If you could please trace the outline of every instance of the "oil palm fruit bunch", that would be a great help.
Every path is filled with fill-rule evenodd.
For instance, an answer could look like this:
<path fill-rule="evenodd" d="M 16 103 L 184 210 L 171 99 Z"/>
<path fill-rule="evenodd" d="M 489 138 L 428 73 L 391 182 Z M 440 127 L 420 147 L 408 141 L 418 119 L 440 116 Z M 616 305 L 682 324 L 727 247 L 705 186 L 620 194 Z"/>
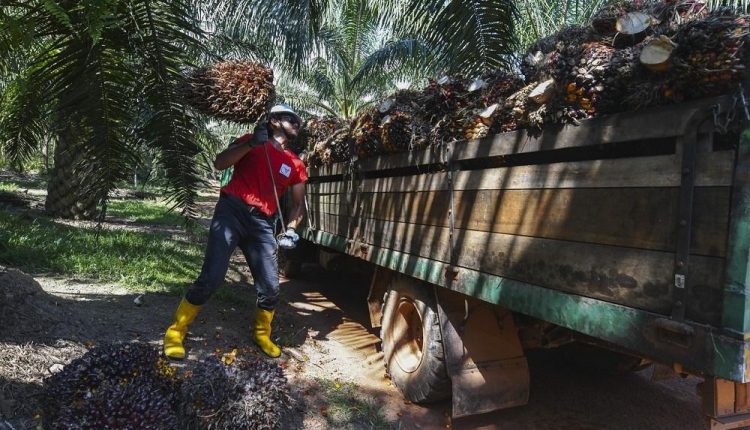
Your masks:
<path fill-rule="evenodd" d="M 376 107 L 371 107 L 362 112 L 354 119 L 351 127 L 352 131 L 351 135 L 354 141 L 356 155 L 361 158 L 378 155 L 385 153 L 385 149 L 381 141 L 380 123 L 383 116 Z"/>
<path fill-rule="evenodd" d="M 331 164 L 331 160 L 329 140 L 335 131 L 343 127 L 344 123 L 339 118 L 325 116 L 327 117 L 313 117 L 308 120 L 300 132 L 299 139 L 301 143 L 305 148 L 308 154 L 307 164 L 312 167 L 318 167 L 322 165 Z"/>
<path fill-rule="evenodd" d="M 121 429 L 139 428 L 148 429 L 178 429 L 177 409 L 179 405 L 178 382 L 175 371 L 160 355 L 156 348 L 143 344 L 133 343 L 129 344 L 109 344 L 96 347 L 66 366 L 59 372 L 45 379 L 40 403 L 44 427 L 48 429 Z"/>
<path fill-rule="evenodd" d="M 190 419 L 196 428 L 208 428 L 212 417 L 229 401 L 234 392 L 228 376 L 226 367 L 219 357 L 211 356 L 196 365 L 189 377 L 184 380 L 181 386 L 183 403 L 182 411 L 184 416 Z"/>
<path fill-rule="evenodd" d="M 511 131 L 527 127 L 529 126 L 529 114 L 539 108 L 538 104 L 528 97 L 529 95 L 538 85 L 537 81 L 525 86 L 508 97 L 500 107 L 493 113 L 494 119 L 489 130 L 489 134 L 494 134 Z"/>
<path fill-rule="evenodd" d="M 565 95 L 565 99 L 569 105 L 579 109 L 589 117 L 599 113 L 611 113 L 623 110 L 623 99 L 627 94 L 629 87 L 637 72 L 640 46 L 629 47 L 621 49 L 615 49 L 605 43 L 595 42 L 584 45 L 577 67 L 573 69 L 573 73 L 563 78 Z"/>
<path fill-rule="evenodd" d="M 539 40 L 528 49 L 521 63 L 521 71 L 527 84 L 534 82 L 542 82 L 552 77 L 555 71 L 559 72 L 567 67 L 571 68 L 576 65 L 576 57 L 580 52 L 580 46 L 585 43 L 599 40 L 589 27 L 577 26 L 570 26 L 552 35 Z"/>
<path fill-rule="evenodd" d="M 676 71 L 673 75 L 673 98 L 682 99 L 689 99 L 722 94 L 732 91 L 741 80 L 745 71 L 745 60 L 742 48 L 750 33 L 750 18 L 746 16 L 738 16 L 720 11 L 704 18 L 690 22 L 678 30 L 673 39 L 677 46 L 673 53 Z"/>
<path fill-rule="evenodd" d="M 423 115 L 423 107 L 418 104 L 419 93 L 409 90 L 401 90 L 379 104 L 378 109 L 382 116 L 380 125 L 381 141 L 386 152 L 392 153 L 425 148 L 427 144 L 427 136 L 430 129 Z"/>
<path fill-rule="evenodd" d="M 323 160 L 326 164 L 337 163 L 348 160 L 352 158 L 354 143 L 350 126 L 345 126 L 332 133 L 334 134 L 325 141 L 325 151 L 323 155 Z"/>
<path fill-rule="evenodd" d="M 313 117 L 308 120 L 300 132 L 300 138 L 306 149 L 310 152 L 314 151 L 315 145 L 328 139 L 335 131 L 343 126 L 343 122 L 337 118 L 328 116 L 323 117 Z"/>
<path fill-rule="evenodd" d="M 273 73 L 271 69 L 261 64 L 248 61 L 224 61 L 194 70 L 185 79 L 180 88 L 185 100 L 196 109 L 204 113 L 220 119 L 242 123 L 255 123 L 265 113 L 269 110 L 275 99 L 275 88 L 273 84 Z"/>
<path fill-rule="evenodd" d="M 190 404 L 187 410 L 192 410 L 194 421 L 190 428 L 220 430 L 265 430 L 281 428 L 281 418 L 290 409 L 292 402 L 289 386 L 283 371 L 278 365 L 260 360 L 251 360 L 237 359 L 230 365 L 226 365 L 217 358 L 213 357 L 200 363 L 183 386 Z"/>
<path fill-rule="evenodd" d="M 468 140 L 485 138 L 490 132 L 490 127 L 500 115 L 502 106 L 509 97 L 523 87 L 523 82 L 519 77 L 500 70 L 487 72 L 469 86 L 470 93 L 477 92 L 478 97 L 472 97 L 472 109 L 469 114 L 464 116 L 463 125 L 463 137 Z"/>
<path fill-rule="evenodd" d="M 522 88 L 524 83 L 520 77 L 501 70 L 496 70 L 485 73 L 480 79 L 485 83 L 481 90 L 481 107 L 486 108 L 497 103 L 503 103 L 511 95 Z"/>
<path fill-rule="evenodd" d="M 426 146 L 426 135 L 417 129 L 418 126 L 415 115 L 404 111 L 396 111 L 385 116 L 380 124 L 381 140 L 385 152 L 390 153 L 402 152 L 414 149 L 420 149 Z"/>
<path fill-rule="evenodd" d="M 430 80 L 428 86 L 421 91 L 418 99 L 419 105 L 423 107 L 425 119 L 433 126 L 440 122 L 448 115 L 450 115 L 463 108 L 467 107 L 469 103 L 468 96 L 467 84 L 461 76 L 451 77 L 446 76 L 438 80 Z"/>

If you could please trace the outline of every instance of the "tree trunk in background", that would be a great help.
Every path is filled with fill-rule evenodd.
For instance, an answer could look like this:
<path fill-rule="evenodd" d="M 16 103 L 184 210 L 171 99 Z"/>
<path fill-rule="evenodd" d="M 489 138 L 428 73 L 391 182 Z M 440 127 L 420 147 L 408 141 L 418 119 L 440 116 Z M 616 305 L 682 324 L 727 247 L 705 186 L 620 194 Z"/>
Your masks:
<path fill-rule="evenodd" d="M 97 205 L 103 197 L 102 193 L 94 193 L 87 190 L 85 178 L 81 177 L 81 172 L 86 170 L 86 162 L 81 151 L 76 149 L 75 143 L 77 138 L 72 126 L 68 125 L 62 132 L 55 148 L 54 165 L 51 171 L 47 189 L 48 193 L 45 205 L 46 212 L 53 216 L 71 219 L 94 219 L 99 213 Z"/>

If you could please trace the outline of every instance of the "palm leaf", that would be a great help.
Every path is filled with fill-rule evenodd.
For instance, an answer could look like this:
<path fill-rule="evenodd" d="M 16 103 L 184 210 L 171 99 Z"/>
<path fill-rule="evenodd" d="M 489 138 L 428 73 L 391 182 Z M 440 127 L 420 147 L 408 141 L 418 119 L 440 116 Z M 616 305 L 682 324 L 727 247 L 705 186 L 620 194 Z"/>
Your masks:
<path fill-rule="evenodd" d="M 151 110 L 142 127 L 141 133 L 145 138 L 148 146 L 156 148 L 160 151 L 159 160 L 173 189 L 170 199 L 175 206 L 182 207 L 185 214 L 189 216 L 194 215 L 196 191 L 203 182 L 195 159 L 200 150 L 197 134 L 201 127 L 198 119 L 187 112 L 176 93 L 176 86 L 181 78 L 180 68 L 187 62 L 185 46 L 198 51 L 201 44 L 195 35 L 200 34 L 200 30 L 192 24 L 191 16 L 193 12 L 189 4 L 183 1 L 141 0 L 132 2 L 131 12 L 134 26 L 141 29 L 141 37 L 136 41 L 144 67 L 142 76 L 143 98 Z"/>

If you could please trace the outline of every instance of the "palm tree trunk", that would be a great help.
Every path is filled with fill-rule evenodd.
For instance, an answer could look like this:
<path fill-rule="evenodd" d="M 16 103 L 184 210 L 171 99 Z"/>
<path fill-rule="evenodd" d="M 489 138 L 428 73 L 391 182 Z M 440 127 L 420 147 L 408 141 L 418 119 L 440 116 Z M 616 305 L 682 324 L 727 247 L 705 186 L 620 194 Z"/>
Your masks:
<path fill-rule="evenodd" d="M 101 193 L 93 193 L 88 190 L 86 178 L 80 172 L 86 172 L 86 162 L 81 151 L 76 149 L 75 143 L 78 137 L 75 132 L 73 126 L 68 125 L 60 134 L 55 150 L 54 159 L 54 165 L 50 174 L 47 191 L 47 198 L 45 202 L 45 209 L 51 216 L 73 219 L 94 219 L 99 213 L 97 205 L 103 199 Z"/>

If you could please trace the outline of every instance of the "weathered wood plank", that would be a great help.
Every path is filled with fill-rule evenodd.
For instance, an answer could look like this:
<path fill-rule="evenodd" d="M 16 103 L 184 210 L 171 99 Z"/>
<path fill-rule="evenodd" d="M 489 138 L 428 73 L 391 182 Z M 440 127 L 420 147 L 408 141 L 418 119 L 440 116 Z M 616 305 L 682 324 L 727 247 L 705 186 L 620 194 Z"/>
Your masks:
<path fill-rule="evenodd" d="M 676 155 L 571 162 L 497 168 L 469 171 L 459 171 L 454 174 L 454 190 L 558 188 L 577 188 L 672 187 L 679 186 L 681 179 L 681 158 Z M 418 175 L 366 179 L 362 181 L 361 192 L 439 191 L 449 189 L 448 173 L 435 173 Z M 701 153 L 697 161 L 696 186 L 731 186 L 733 171 L 734 151 Z M 326 187 L 327 192 L 337 188 Z"/>
<path fill-rule="evenodd" d="M 635 249 L 467 230 L 458 230 L 456 234 L 455 262 L 458 266 L 590 297 L 666 314 L 671 310 L 671 295 L 674 253 Z M 354 219 L 325 214 L 325 231 L 378 247 L 444 262 L 450 262 L 450 237 L 448 228 L 428 226 L 362 218 Z M 706 323 L 716 323 L 720 320 L 721 300 L 720 294 L 723 259 L 709 257 L 691 256 L 691 295 L 688 299 L 688 316 L 693 320 Z"/>
<path fill-rule="evenodd" d="M 454 195 L 456 228 L 519 235 L 666 251 L 675 249 L 674 225 L 678 208 L 678 188 L 584 189 L 577 189 L 456 191 Z M 449 226 L 450 197 L 448 191 L 405 193 L 362 193 L 355 209 L 349 213 L 369 218 L 445 227 Z M 700 187 L 696 189 L 691 253 L 721 257 L 725 254 L 730 192 L 729 187 Z M 335 203 L 322 203 L 319 208 L 327 213 L 342 214 Z"/>
<path fill-rule="evenodd" d="M 580 126 L 570 125 L 555 127 L 548 127 L 536 137 L 525 130 L 495 135 L 479 141 L 457 142 L 450 145 L 451 160 L 458 161 L 522 153 L 623 142 L 673 137 L 682 135 L 690 125 L 696 121 L 696 116 L 703 115 L 707 118 L 711 115 L 711 106 L 718 102 L 727 105 L 730 101 L 729 97 L 724 96 L 719 98 L 703 99 L 678 105 L 674 105 L 617 114 L 582 121 Z"/>

